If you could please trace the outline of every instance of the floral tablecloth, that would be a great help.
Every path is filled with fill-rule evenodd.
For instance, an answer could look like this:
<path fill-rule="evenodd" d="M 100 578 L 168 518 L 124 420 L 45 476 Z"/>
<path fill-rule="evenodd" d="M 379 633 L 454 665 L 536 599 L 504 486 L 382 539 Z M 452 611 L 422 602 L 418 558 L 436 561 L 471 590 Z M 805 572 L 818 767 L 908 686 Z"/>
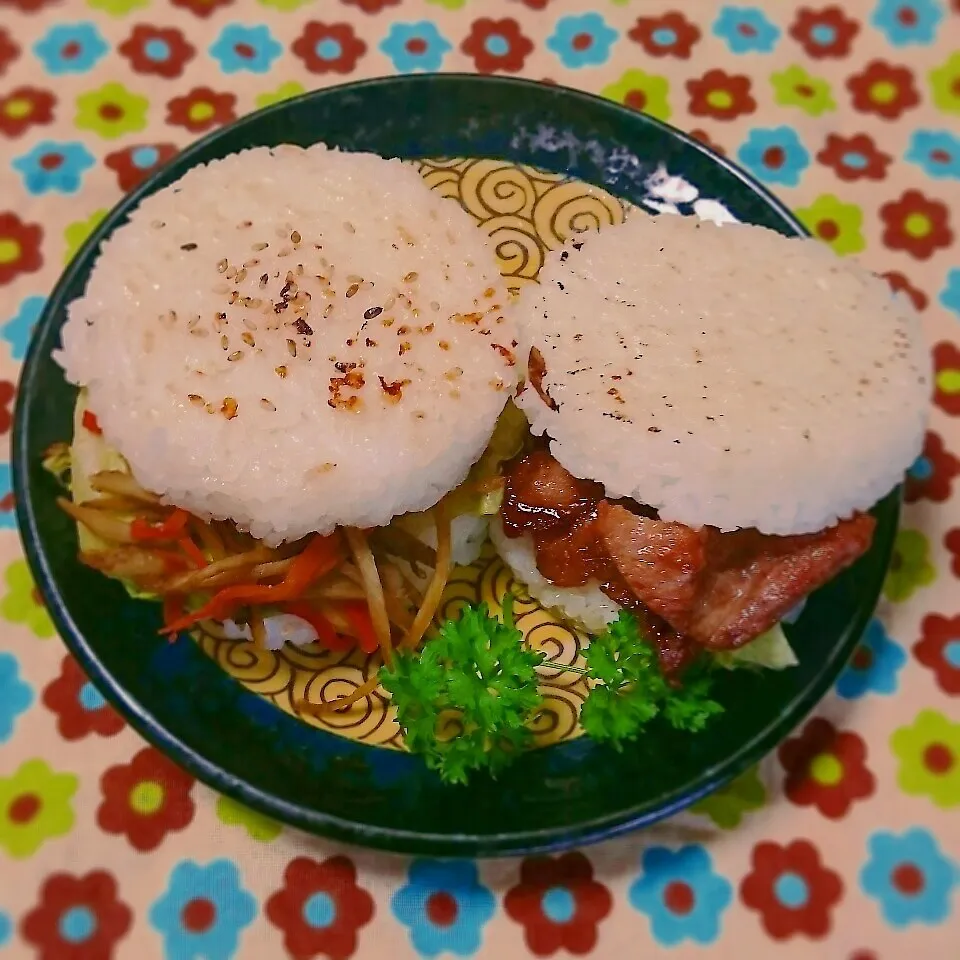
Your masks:
<path fill-rule="evenodd" d="M 923 455 L 910 470 L 903 524 L 881 607 L 833 693 L 773 756 L 679 820 L 617 842 L 559 856 L 479 863 L 394 858 L 308 838 L 215 795 L 145 744 L 110 710 L 62 647 L 33 589 L 15 528 L 8 462 L 0 471 L 0 955 L 48 958 L 404 957 L 593 954 L 597 956 L 700 955 L 706 944 L 719 956 L 960 959 L 960 514 L 960 254 L 960 2 L 941 0 L 858 0 L 841 4 L 772 1 L 746 7 L 691 0 L 230 0 L 0 0 L 0 433 L 9 434 L 18 371 L 35 318 L 66 260 L 119 197 L 195 136 L 299 91 L 357 78 L 417 70 L 470 70 L 516 74 L 597 92 L 691 131 L 753 172 L 840 254 L 860 256 L 921 309 L 935 354 L 937 393 Z"/>

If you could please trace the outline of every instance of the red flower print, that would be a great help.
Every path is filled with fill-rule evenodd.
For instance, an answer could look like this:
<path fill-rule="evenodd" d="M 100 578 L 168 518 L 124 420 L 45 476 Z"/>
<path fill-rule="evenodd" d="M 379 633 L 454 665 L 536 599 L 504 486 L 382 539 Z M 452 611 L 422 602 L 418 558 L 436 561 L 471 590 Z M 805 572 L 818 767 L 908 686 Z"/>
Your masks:
<path fill-rule="evenodd" d="M 943 692 L 953 696 L 960 696 L 960 615 L 948 618 L 938 614 L 929 614 L 921 622 L 921 638 L 913 647 L 913 653 L 918 662 L 932 671 L 937 684 Z"/>
<path fill-rule="evenodd" d="M 357 36 L 352 26 L 346 22 L 328 24 L 320 21 L 310 21 L 305 24 L 302 32 L 291 46 L 293 53 L 302 60 L 308 71 L 321 74 L 332 72 L 340 74 L 347 74 L 354 70 L 357 62 L 365 53 L 367 48 L 365 42 Z"/>
<path fill-rule="evenodd" d="M 4 380 L 0 382 L 0 436 L 5 435 L 9 430 L 12 424 L 12 412 L 11 407 L 16 391 L 15 385 L 9 381 Z"/>
<path fill-rule="evenodd" d="M 935 381 L 934 402 L 949 415 L 960 416 L 960 350 L 951 341 L 941 341 L 933 348 L 934 371 Z"/>
<path fill-rule="evenodd" d="M 177 153 L 177 145 L 170 143 L 157 143 L 132 146 L 108 154 L 104 160 L 105 165 L 116 173 L 119 186 L 123 191 L 129 191 L 138 185 Z"/>
<path fill-rule="evenodd" d="M 119 52 L 128 59 L 134 72 L 144 74 L 152 74 L 170 78 L 176 77 L 182 74 L 185 65 L 195 54 L 195 48 L 187 42 L 182 32 L 174 28 L 160 28 L 148 25 L 136 25 L 130 35 L 118 48 Z"/>
<path fill-rule="evenodd" d="M 153 748 L 147 747 L 135 755 L 130 763 L 112 767 L 106 770 L 101 779 L 101 790 L 104 798 L 97 811 L 97 822 L 104 832 L 126 836 L 132 846 L 139 851 L 148 851 L 157 847 L 168 833 L 185 827 L 193 820 L 195 808 L 191 793 L 194 779 Z"/>
<path fill-rule="evenodd" d="M 106 737 L 113 736 L 123 728 L 124 722 L 120 717 L 106 702 L 84 674 L 72 656 L 66 655 L 62 661 L 60 675 L 45 688 L 42 698 L 43 702 L 57 717 L 57 727 L 60 734 L 65 740 L 72 741 L 81 739 L 93 733 Z"/>
<path fill-rule="evenodd" d="M 44 231 L 40 225 L 21 221 L 17 215 L 11 212 L 0 212 L 0 285 L 8 283 L 19 274 L 36 272 L 42 265 L 41 243 Z"/>
<path fill-rule="evenodd" d="M 844 817 L 855 802 L 870 796 L 875 792 L 875 777 L 865 764 L 866 746 L 861 737 L 849 731 L 838 731 L 828 720 L 816 718 L 809 722 L 798 737 L 789 739 L 782 744 L 777 753 L 786 772 L 785 791 L 788 800 L 799 806 L 815 806 L 824 817 L 835 820 Z"/>
<path fill-rule="evenodd" d="M 880 275 L 888 282 L 892 292 L 904 292 L 918 312 L 926 309 L 928 302 L 928 297 L 923 291 L 911 284 L 904 274 L 897 271 L 888 271 Z"/>
<path fill-rule="evenodd" d="M 390 6 L 394 6 L 399 4 L 402 0 L 340 0 L 347 6 L 355 6 L 365 13 L 370 14 L 376 14 Z"/>
<path fill-rule="evenodd" d="M 692 49 L 701 37 L 700 29 L 681 13 L 671 11 L 658 16 L 639 18 L 633 28 L 629 31 L 628 36 L 642 47 L 647 54 L 656 57 L 672 56 L 682 59 L 689 59 Z"/>
<path fill-rule="evenodd" d="M 926 260 L 939 248 L 949 247 L 953 239 L 953 234 L 950 228 L 948 209 L 945 204 L 927 197 L 920 191 L 912 189 L 904 192 L 898 200 L 889 202 L 880 207 L 880 216 L 884 224 L 883 243 L 891 250 L 902 250 L 919 260 Z"/>
<path fill-rule="evenodd" d="M 552 0 L 517 0 L 527 7 L 534 10 L 544 10 Z"/>
<path fill-rule="evenodd" d="M 505 72 L 517 72 L 522 69 L 526 58 L 533 50 L 533 43 L 523 34 L 517 21 L 512 18 L 493 19 L 484 17 L 474 21 L 469 34 L 461 45 L 461 51 L 472 58 L 477 69 L 482 73 Z"/>
<path fill-rule="evenodd" d="M 828 134 L 824 146 L 817 155 L 817 161 L 831 168 L 839 179 L 845 181 L 854 181 L 863 179 L 880 180 L 884 178 L 892 157 L 878 149 L 871 137 L 865 134 L 859 134 L 848 137 L 835 134 Z"/>
<path fill-rule="evenodd" d="M 589 954 L 596 945 L 599 924 L 612 910 L 612 897 L 607 887 L 594 879 L 592 863 L 581 852 L 570 852 L 557 857 L 533 857 L 524 860 L 521 867 L 520 882 L 508 891 L 503 902 L 508 916 L 524 927 L 524 937 L 528 949 L 537 956 L 548 956 L 562 949 L 578 955 Z M 567 917 L 549 916 L 544 898 L 558 890 L 564 898 Z"/>
<path fill-rule="evenodd" d="M 189 11 L 202 18 L 207 18 L 219 7 L 231 5 L 235 0 L 170 0 L 172 5 Z"/>
<path fill-rule="evenodd" d="M 716 153 L 722 155 L 726 155 L 725 148 L 712 139 L 706 131 L 698 128 L 689 131 L 690 135 L 701 143 L 708 147 Z"/>
<path fill-rule="evenodd" d="M 852 96 L 853 108 L 860 112 L 875 114 L 885 119 L 896 119 L 909 109 L 919 104 L 920 100 L 914 81 L 914 74 L 908 67 L 893 66 L 882 60 L 872 60 L 862 72 L 850 76 L 845 83 Z"/>
<path fill-rule="evenodd" d="M 132 913 L 128 905 L 118 898 L 116 881 L 110 873 L 98 869 L 80 877 L 63 872 L 50 875 L 41 887 L 39 903 L 22 919 L 20 927 L 23 938 L 36 948 L 38 960 L 108 960 L 115 955 L 115 948 L 132 926 Z"/>
<path fill-rule="evenodd" d="M 18 45 L 14 43 L 9 34 L 6 30 L 0 28 L 0 77 L 4 74 L 8 65 L 19 56 L 20 49 Z"/>
<path fill-rule="evenodd" d="M 846 17 L 841 6 L 831 5 L 816 11 L 807 7 L 801 8 L 789 30 L 790 35 L 803 47 L 807 55 L 815 59 L 832 58 L 841 58 L 848 55 L 853 40 L 860 28 L 858 21 Z"/>
<path fill-rule="evenodd" d="M 759 912 L 764 929 L 774 940 L 785 940 L 800 933 L 814 939 L 823 939 L 830 931 L 832 909 L 843 896 L 843 884 L 839 875 L 821 864 L 818 850 L 809 840 L 799 839 L 785 846 L 769 841 L 760 842 L 753 849 L 751 871 L 740 884 L 740 896 L 745 906 Z"/>
<path fill-rule="evenodd" d="M 689 110 L 692 115 L 710 117 L 720 120 L 730 120 L 755 111 L 756 103 L 751 94 L 751 81 L 746 75 L 729 74 L 719 69 L 710 69 L 701 78 L 688 80 L 686 86 L 689 96 Z"/>
<path fill-rule="evenodd" d="M 54 2 L 58 2 L 58 0 L 2 0 L 5 4 L 26 13 L 37 11 Z"/>
<path fill-rule="evenodd" d="M 53 110 L 57 99 L 49 91 L 29 86 L 20 86 L 0 98 L 0 133 L 13 137 L 18 136 L 31 126 L 51 123 L 54 117 Z"/>
<path fill-rule="evenodd" d="M 219 125 L 236 120 L 235 108 L 236 96 L 230 92 L 218 93 L 206 86 L 194 87 L 187 95 L 172 98 L 168 103 L 166 122 L 171 125 L 181 126 L 194 133 L 203 132 Z"/>
<path fill-rule="evenodd" d="M 356 954 L 359 930 L 369 923 L 374 914 L 374 901 L 368 891 L 358 885 L 355 865 L 346 856 L 334 856 L 320 862 L 308 857 L 297 857 L 289 863 L 284 873 L 284 886 L 270 896 L 265 905 L 267 919 L 283 932 L 286 952 L 294 960 L 305 960 L 322 954 L 334 960 L 344 960 Z"/>
<path fill-rule="evenodd" d="M 952 558 L 951 563 L 951 570 L 955 576 L 960 577 L 960 527 L 955 527 L 948 531 L 944 538 L 944 543 Z"/>
<path fill-rule="evenodd" d="M 942 438 L 936 432 L 927 430 L 922 454 L 916 463 L 911 467 L 906 476 L 904 497 L 907 503 L 912 503 L 924 499 L 940 503 L 949 499 L 952 491 L 952 481 L 960 472 L 960 459 L 945 448 Z"/>

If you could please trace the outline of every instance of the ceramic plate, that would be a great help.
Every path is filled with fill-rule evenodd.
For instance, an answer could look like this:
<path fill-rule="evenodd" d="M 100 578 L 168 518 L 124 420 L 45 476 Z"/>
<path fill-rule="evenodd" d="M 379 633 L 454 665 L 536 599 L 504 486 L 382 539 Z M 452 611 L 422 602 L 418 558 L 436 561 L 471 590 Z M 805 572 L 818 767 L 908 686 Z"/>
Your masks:
<path fill-rule="evenodd" d="M 100 244 L 143 196 L 177 180 L 189 167 L 250 146 L 317 142 L 407 158 L 432 187 L 460 203 L 494 240 L 503 273 L 514 288 L 534 282 L 544 255 L 574 233 L 620 221 L 630 205 L 661 212 L 750 221 L 791 235 L 804 232 L 796 219 L 748 176 L 684 135 L 643 115 L 570 90 L 514 80 L 445 75 L 377 80 L 328 89 L 257 112 L 190 147 L 114 209 L 73 261 L 46 305 L 23 370 L 14 434 L 16 502 L 25 545 L 39 588 L 65 642 L 108 699 L 142 735 L 209 785 L 279 820 L 332 837 L 405 852 L 464 855 L 523 853 L 600 839 L 672 815 L 735 776 L 782 740 L 829 689 L 858 640 L 877 600 L 897 521 L 899 499 L 895 492 L 876 508 L 879 527 L 872 550 L 862 560 L 808 600 L 797 620 L 785 628 L 801 664 L 782 672 L 725 671 L 715 690 L 727 711 L 696 737 L 655 726 L 636 745 L 619 754 L 581 737 L 576 715 L 586 691 L 574 673 L 545 674 L 546 709 L 536 725 L 536 748 L 497 781 L 476 777 L 468 787 L 446 787 L 415 757 L 403 752 L 388 701 L 374 693 L 359 710 L 320 721 L 299 715 L 295 704 L 348 692 L 362 682 L 371 666 L 361 655 L 330 654 L 313 647 L 272 652 L 205 633 L 170 645 L 158 636 L 159 606 L 129 598 L 120 585 L 78 564 L 75 529 L 54 503 L 56 484 L 40 467 L 45 447 L 69 437 L 76 394 L 51 358 L 68 303 L 82 292 Z M 498 602 L 507 589 L 517 591 L 519 622 L 530 643 L 558 662 L 577 663 L 582 640 L 526 595 L 489 549 L 475 565 L 454 572 L 439 615 L 454 614 L 462 602 Z"/>

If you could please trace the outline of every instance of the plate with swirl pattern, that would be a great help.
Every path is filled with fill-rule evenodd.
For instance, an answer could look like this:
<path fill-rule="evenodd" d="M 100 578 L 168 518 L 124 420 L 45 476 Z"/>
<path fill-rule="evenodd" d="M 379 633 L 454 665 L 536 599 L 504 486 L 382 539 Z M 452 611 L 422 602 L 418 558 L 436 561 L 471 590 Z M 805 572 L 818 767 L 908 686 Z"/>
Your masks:
<path fill-rule="evenodd" d="M 252 114 L 189 147 L 114 209 L 72 262 L 46 305 L 24 367 L 14 433 L 15 495 L 27 556 L 60 635 L 105 696 L 143 736 L 211 786 L 275 818 L 317 833 L 384 848 L 437 855 L 489 855 L 558 848 L 607 837 L 673 815 L 743 771 L 785 736 L 827 691 L 856 644 L 876 601 L 890 552 L 899 507 L 896 493 L 878 506 L 875 545 L 863 559 L 810 599 L 798 620 L 787 628 L 801 663 L 790 670 L 764 675 L 738 670 L 724 676 L 718 692 L 727 712 L 705 732 L 693 738 L 657 728 L 620 754 L 582 737 L 576 716 L 586 691 L 576 673 L 544 670 L 542 684 L 546 706 L 536 721 L 534 750 L 496 781 L 477 776 L 467 787 L 448 787 L 404 750 L 390 702 L 376 690 L 350 713 L 315 716 L 299 706 L 347 693 L 364 683 L 374 665 L 360 653 L 332 653 L 313 646 L 272 651 L 210 632 L 171 645 L 158 637 L 158 605 L 133 599 L 117 584 L 77 563 L 75 530 L 55 505 L 53 481 L 41 468 L 43 450 L 70 433 L 76 394 L 51 358 L 67 304 L 81 293 L 100 244 L 144 196 L 171 183 L 192 166 L 251 146 L 317 142 L 403 158 L 414 164 L 431 188 L 459 203 L 491 238 L 507 283 L 515 291 L 535 282 L 545 254 L 576 233 L 619 222 L 632 208 L 758 223 L 793 236 L 804 231 L 786 209 L 741 171 L 682 133 L 618 105 L 556 87 L 515 80 L 441 74 L 367 81 L 311 93 Z M 496 607 L 507 591 L 516 593 L 518 623 L 529 643 L 557 664 L 577 664 L 584 639 L 529 597 L 488 546 L 476 562 L 453 572 L 438 615 L 441 619 L 480 599 Z"/>

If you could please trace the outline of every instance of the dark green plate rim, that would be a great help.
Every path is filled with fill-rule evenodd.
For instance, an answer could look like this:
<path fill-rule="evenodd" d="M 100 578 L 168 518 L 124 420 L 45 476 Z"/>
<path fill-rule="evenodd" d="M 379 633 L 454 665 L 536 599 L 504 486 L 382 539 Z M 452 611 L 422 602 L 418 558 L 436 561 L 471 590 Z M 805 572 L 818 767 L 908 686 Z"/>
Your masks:
<path fill-rule="evenodd" d="M 414 128 L 443 113 L 451 121 L 459 107 L 477 103 L 499 115 L 483 121 L 510 123 L 515 111 L 530 118 L 559 109 L 590 118 L 590 126 L 630 131 L 623 144 L 642 146 L 645 135 L 672 142 L 681 153 L 698 156 L 741 184 L 748 219 L 767 219 L 783 232 L 805 236 L 806 230 L 774 196 L 739 168 L 675 128 L 611 102 L 580 92 L 518 79 L 452 73 L 372 79 L 316 91 L 253 113 L 191 145 L 124 199 L 110 213 L 74 257 L 45 305 L 21 372 L 12 443 L 16 508 L 25 554 L 54 623 L 66 645 L 109 702 L 147 740 L 212 788 L 281 821 L 327 837 L 398 852 L 450 856 L 516 855 L 564 848 L 610 838 L 668 817 L 718 788 L 774 748 L 823 698 L 848 659 L 874 611 L 892 550 L 900 508 L 899 488 L 873 509 L 879 522 L 874 545 L 866 557 L 812 599 L 830 594 L 813 614 L 815 630 L 833 633 L 811 678 L 782 705 L 776 718 L 751 736 L 735 741 L 720 761 L 702 767 L 694 778 L 652 800 L 632 802 L 628 795 L 591 814 L 574 814 L 568 822 L 552 813 L 549 826 L 475 830 L 465 820 L 443 830 L 367 823 L 349 805 L 337 814 L 278 796 L 269 788 L 245 779 L 242 757 L 234 767 L 209 758 L 190 735 L 177 735 L 157 719 L 149 704 L 131 695 L 78 625 L 66 603 L 51 552 L 49 523 L 42 515 L 52 493 L 38 476 L 35 460 L 39 452 L 31 442 L 37 394 L 70 289 L 84 276 L 100 243 L 144 196 L 169 183 L 223 141 L 235 142 L 253 128 L 283 131 L 283 117 L 333 100 L 431 102 L 433 112 L 403 117 Z M 535 753 L 559 756 L 562 776 L 550 776 L 550 759 L 535 755 L 524 765 L 534 778 L 543 777 L 544 790 L 527 792 L 519 774 L 507 788 L 503 803 L 545 803 L 588 761 L 563 745 Z M 403 789 L 391 795 L 397 803 L 412 790 L 428 803 L 427 818 L 460 817 L 455 808 L 469 808 L 471 788 L 442 788 L 408 766 L 401 771 Z M 391 753 L 309 729 L 291 718 L 290 723 L 334 744 L 332 754 L 349 756 L 372 767 L 384 764 L 368 752 Z M 647 747 L 640 743 L 634 756 L 616 758 L 593 746 L 594 765 L 622 763 L 642 777 Z M 189 665 L 226 699 L 232 696 L 231 679 L 192 660 Z M 138 628 L 158 621 L 152 605 L 125 601 L 115 590 L 117 609 L 132 609 Z M 505 146 L 492 156 L 531 162 L 524 149 Z M 838 598 L 849 608 L 843 624 L 831 623 L 830 606 Z M 628 780 L 618 775 L 600 793 L 629 791 Z M 295 727 L 277 718 L 277 737 L 301 737 Z M 360 791 L 377 789 L 362 777 L 358 782 L 326 780 Z M 748 692 L 753 688 L 745 670 L 727 685 Z M 87 574 L 74 560 L 68 576 L 83 580 Z M 412 149 L 407 156 L 437 156 L 437 147 L 423 152 Z M 315 136 L 290 138 L 305 143 L 325 138 L 319 129 Z M 486 784 L 487 798 L 498 796 L 499 785 Z M 566 164 L 539 161 L 541 167 L 563 170 Z M 668 741 L 665 752 L 685 747 Z M 604 177 L 600 184 L 616 189 L 616 183 Z M 778 682 L 773 676 L 765 682 L 771 690 Z M 268 141 L 256 134 L 249 145 Z"/>

